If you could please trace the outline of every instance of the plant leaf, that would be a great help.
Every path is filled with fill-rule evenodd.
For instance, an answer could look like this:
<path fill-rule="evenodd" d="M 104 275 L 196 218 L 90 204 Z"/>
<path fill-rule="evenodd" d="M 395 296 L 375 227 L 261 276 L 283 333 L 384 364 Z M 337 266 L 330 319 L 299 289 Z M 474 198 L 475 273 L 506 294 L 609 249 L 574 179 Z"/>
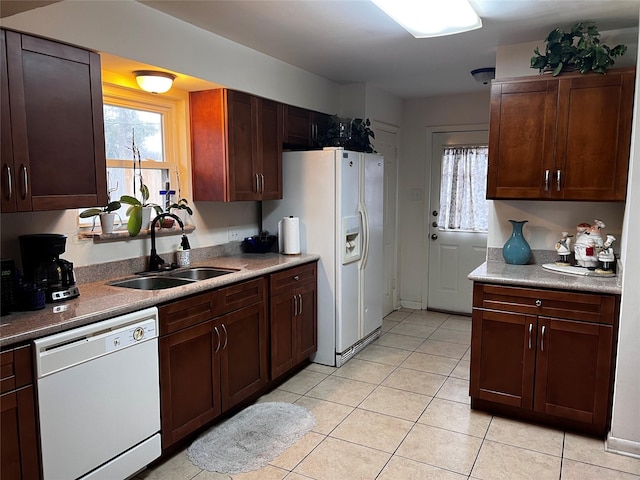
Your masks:
<path fill-rule="evenodd" d="M 80 219 L 81 218 L 90 218 L 90 217 L 98 215 L 102 213 L 102 209 L 98 208 L 91 208 L 86 210 L 85 210 L 79 214 Z"/>
<path fill-rule="evenodd" d="M 142 205 L 135 205 L 130 208 L 129 217 L 127 225 L 127 229 L 130 236 L 134 237 L 138 235 L 141 229 L 142 223 Z"/>
<path fill-rule="evenodd" d="M 132 196 L 128 195 L 122 195 L 120 199 L 120 202 L 128 205 L 137 206 L 142 206 L 142 203 L 136 198 Z"/>

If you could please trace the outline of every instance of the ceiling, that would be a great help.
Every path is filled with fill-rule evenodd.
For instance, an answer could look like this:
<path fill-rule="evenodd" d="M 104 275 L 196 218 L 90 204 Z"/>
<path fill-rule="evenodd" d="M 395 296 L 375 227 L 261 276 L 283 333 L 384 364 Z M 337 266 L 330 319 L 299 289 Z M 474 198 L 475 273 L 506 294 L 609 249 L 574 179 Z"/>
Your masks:
<path fill-rule="evenodd" d="M 340 84 L 365 82 L 402 98 L 411 98 L 476 91 L 486 88 L 471 77 L 470 70 L 495 66 L 496 47 L 500 46 L 537 41 L 542 45 L 547 34 L 555 27 L 568 28 L 578 21 L 594 21 L 601 31 L 637 29 L 640 0 L 470 0 L 483 22 L 482 29 L 450 36 L 427 39 L 415 39 L 368 0 L 138 0 L 145 5 L 311 72 Z M 0 13 L 3 17 L 52 2 L 20 1 L 3 0 Z M 109 58 L 110 68 L 118 68 L 117 59 Z M 629 37 L 636 43 L 636 34 Z"/>

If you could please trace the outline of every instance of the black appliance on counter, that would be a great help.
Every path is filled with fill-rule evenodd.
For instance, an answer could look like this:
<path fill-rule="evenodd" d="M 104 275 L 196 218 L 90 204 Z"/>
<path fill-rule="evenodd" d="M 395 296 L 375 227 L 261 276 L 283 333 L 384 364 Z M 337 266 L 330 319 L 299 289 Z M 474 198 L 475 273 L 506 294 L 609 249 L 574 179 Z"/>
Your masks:
<path fill-rule="evenodd" d="M 1 300 L 0 305 L 1 315 L 5 315 L 16 309 L 18 301 L 16 288 L 17 286 L 17 272 L 14 260 L 12 259 L 1 259 L 1 283 L 0 288 Z"/>
<path fill-rule="evenodd" d="M 32 234 L 19 236 L 23 271 L 23 280 L 45 290 L 46 302 L 55 302 L 65 300 L 79 296 L 79 290 L 75 283 L 72 263 L 59 257 L 65 252 L 66 235 L 58 234 Z"/>

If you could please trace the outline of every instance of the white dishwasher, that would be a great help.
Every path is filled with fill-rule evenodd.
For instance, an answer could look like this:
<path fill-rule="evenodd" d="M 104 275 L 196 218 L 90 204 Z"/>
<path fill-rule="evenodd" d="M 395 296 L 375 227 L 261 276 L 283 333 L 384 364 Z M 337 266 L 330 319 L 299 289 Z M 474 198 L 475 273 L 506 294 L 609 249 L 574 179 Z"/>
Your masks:
<path fill-rule="evenodd" d="M 120 480 L 131 476 L 159 457 L 161 452 L 160 429 L 158 336 L 158 310 L 153 307 L 50 336 L 34 341 L 35 346 L 38 402 L 44 480 L 90 479 Z"/>

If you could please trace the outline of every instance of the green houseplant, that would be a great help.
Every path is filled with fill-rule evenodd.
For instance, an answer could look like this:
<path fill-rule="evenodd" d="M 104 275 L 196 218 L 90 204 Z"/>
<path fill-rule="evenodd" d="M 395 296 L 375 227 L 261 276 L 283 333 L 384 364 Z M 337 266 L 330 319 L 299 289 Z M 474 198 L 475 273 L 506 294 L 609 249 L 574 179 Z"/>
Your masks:
<path fill-rule="evenodd" d="M 600 34 L 596 25 L 591 22 L 579 22 L 572 26 L 567 33 L 558 27 L 549 33 L 545 40 L 546 44 L 544 55 L 540 52 L 538 46 L 534 50 L 535 55 L 530 60 L 530 68 L 535 68 L 541 72 L 550 71 L 555 77 L 563 71 L 572 70 L 577 70 L 581 73 L 594 72 L 604 74 L 615 63 L 614 58 L 623 55 L 628 48 L 624 45 L 618 45 L 612 48 L 602 43 L 600 39 Z"/>
<path fill-rule="evenodd" d="M 128 217 L 127 228 L 129 235 L 133 237 L 138 235 L 142 227 L 143 213 L 143 209 L 147 207 L 152 207 L 158 215 L 163 212 L 159 205 L 148 202 L 150 196 L 149 189 L 144 183 L 142 174 L 141 159 L 140 151 L 135 143 L 135 136 L 132 132 L 132 149 L 134 158 L 133 165 L 134 172 L 133 179 L 135 191 L 136 179 L 139 183 L 139 191 L 141 200 L 133 196 L 127 195 L 122 195 L 120 199 L 121 203 L 129 205 L 127 212 Z"/>
<path fill-rule="evenodd" d="M 345 119 L 334 115 L 329 118 L 327 131 L 325 137 L 320 140 L 321 146 L 341 146 L 349 150 L 368 153 L 375 153 L 371 141 L 376 136 L 370 127 L 371 123 L 369 119 L 356 118 L 352 119 Z M 345 127 L 349 131 L 345 132 Z"/>

